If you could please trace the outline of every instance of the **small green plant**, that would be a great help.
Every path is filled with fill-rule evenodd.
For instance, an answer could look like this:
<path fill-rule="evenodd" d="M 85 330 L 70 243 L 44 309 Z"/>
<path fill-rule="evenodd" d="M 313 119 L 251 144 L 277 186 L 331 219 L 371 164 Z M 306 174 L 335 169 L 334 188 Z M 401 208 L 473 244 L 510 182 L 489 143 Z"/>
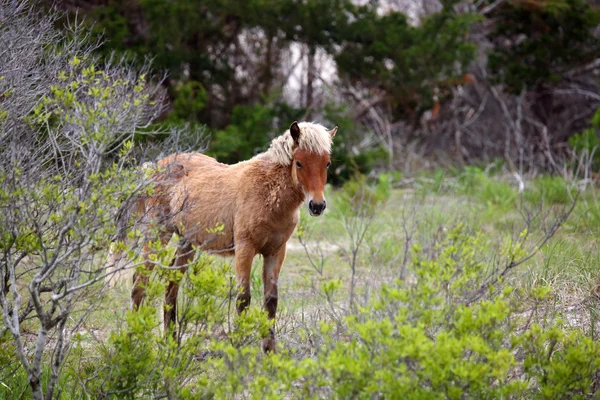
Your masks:
<path fill-rule="evenodd" d="M 159 326 L 156 316 L 156 311 L 154 307 L 144 305 L 136 311 L 129 311 L 126 317 L 126 328 L 118 332 L 112 332 L 104 352 L 103 365 L 110 368 L 101 369 L 101 375 L 106 384 L 103 390 L 109 393 L 119 393 L 122 398 L 134 398 L 155 392 L 160 384 L 161 372 L 155 365 L 159 356 L 158 351 L 157 335 L 149 334 Z"/>
<path fill-rule="evenodd" d="M 418 184 L 419 182 L 418 189 L 419 193 L 424 199 L 427 195 L 436 194 L 440 194 L 446 192 L 448 188 L 447 181 L 448 173 L 443 169 L 437 169 L 431 174 L 424 174 L 418 178 Z"/>
<path fill-rule="evenodd" d="M 174 98 L 173 102 L 174 112 L 168 116 L 168 120 L 177 121 L 194 120 L 198 118 L 198 114 L 205 106 L 207 102 L 207 93 L 203 86 L 198 81 L 190 81 L 185 83 L 179 82 L 173 89 L 174 93 L 173 98 Z"/>
<path fill-rule="evenodd" d="M 391 190 L 391 186 L 389 180 L 389 175 L 380 173 L 373 184 L 370 183 L 368 178 L 364 175 L 358 175 L 343 184 L 342 189 L 336 197 L 336 212 L 348 216 L 352 216 L 362 214 L 372 214 L 376 212 L 378 208 L 384 204 L 390 196 Z"/>
<path fill-rule="evenodd" d="M 475 195 L 477 191 L 486 179 L 486 176 L 484 172 L 481 168 L 469 166 L 466 166 L 463 171 L 459 176 L 458 180 L 460 185 L 462 186 L 460 191 L 468 195 Z"/>
<path fill-rule="evenodd" d="M 471 196 L 478 198 L 485 204 L 498 210 L 506 210 L 513 207 L 518 197 L 518 193 L 509 183 L 502 179 L 498 179 L 489 175 L 479 167 L 465 167 L 464 172 L 459 175 L 459 192 Z"/>
<path fill-rule="evenodd" d="M 556 176 L 548 176 L 544 175 L 536 178 L 526 189 L 524 195 L 525 200 L 533 204 L 566 204 L 572 201 L 575 195 L 574 190 L 575 190 L 564 178 Z"/>
<path fill-rule="evenodd" d="M 506 210 L 513 207 L 518 197 L 517 191 L 507 182 L 502 180 L 496 180 L 488 177 L 483 183 L 479 195 L 480 197 L 487 205 L 494 206 L 502 210 Z"/>

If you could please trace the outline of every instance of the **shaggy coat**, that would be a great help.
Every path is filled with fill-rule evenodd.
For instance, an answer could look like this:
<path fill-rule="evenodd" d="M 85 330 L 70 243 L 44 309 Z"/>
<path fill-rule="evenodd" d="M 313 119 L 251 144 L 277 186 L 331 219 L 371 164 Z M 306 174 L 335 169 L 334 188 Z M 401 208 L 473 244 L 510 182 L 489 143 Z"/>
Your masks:
<path fill-rule="evenodd" d="M 280 269 L 285 257 L 286 244 L 297 225 L 300 205 L 306 201 L 311 215 L 319 216 L 325 208 L 324 190 L 331 146 L 337 127 L 330 131 L 316 123 L 293 123 L 288 131 L 273 140 L 269 149 L 249 160 L 232 165 L 223 164 L 210 157 L 197 153 L 174 154 L 159 161 L 154 194 L 140 201 L 137 207 L 142 213 L 145 224 L 161 227 L 161 241 L 166 244 L 174 232 L 183 238 L 173 264 L 184 272 L 187 263 L 194 254 L 192 245 L 210 253 L 235 257 L 236 278 L 238 287 L 238 312 L 242 312 L 250 303 L 249 277 L 253 258 L 258 254 L 264 257 L 263 277 L 265 306 L 270 318 L 274 318 L 277 306 L 277 283 Z M 176 300 L 179 282 L 171 281 L 167 289 L 164 322 L 167 330 L 176 319 Z M 143 299 L 147 274 L 135 274 L 132 295 L 133 307 L 138 308 Z M 275 350 L 275 341 L 273 332 L 262 341 L 265 351 Z M 146 244 L 145 249 L 147 269 L 153 269 L 153 264 L 148 257 L 151 251 Z"/>

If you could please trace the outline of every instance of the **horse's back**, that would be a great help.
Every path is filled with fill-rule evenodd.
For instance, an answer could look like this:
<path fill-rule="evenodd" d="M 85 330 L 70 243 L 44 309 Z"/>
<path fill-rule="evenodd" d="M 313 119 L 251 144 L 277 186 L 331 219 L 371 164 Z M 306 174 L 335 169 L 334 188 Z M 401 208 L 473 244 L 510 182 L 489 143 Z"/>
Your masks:
<path fill-rule="evenodd" d="M 183 169 L 188 171 L 202 169 L 209 169 L 213 168 L 217 170 L 223 170 L 228 168 L 230 166 L 219 162 L 213 158 L 200 153 L 178 153 L 166 157 L 158 161 L 158 166 L 167 170 L 174 169 Z"/>
<path fill-rule="evenodd" d="M 158 166 L 168 173 L 166 179 L 168 183 L 165 188 L 169 199 L 172 225 L 178 228 L 192 244 L 201 246 L 205 249 L 229 255 L 234 245 L 233 230 L 237 189 L 238 173 L 228 165 L 220 163 L 213 158 L 199 153 L 184 153 L 170 156 L 160 160 Z"/>

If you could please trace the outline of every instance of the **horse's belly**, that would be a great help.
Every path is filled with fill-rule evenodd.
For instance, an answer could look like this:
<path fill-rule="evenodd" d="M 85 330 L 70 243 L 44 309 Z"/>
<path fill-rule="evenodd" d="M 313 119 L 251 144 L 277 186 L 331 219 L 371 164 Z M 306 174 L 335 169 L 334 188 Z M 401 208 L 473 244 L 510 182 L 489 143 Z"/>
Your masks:
<path fill-rule="evenodd" d="M 192 245 L 197 245 L 200 249 L 209 253 L 224 256 L 229 256 L 234 254 L 234 240 L 232 231 L 228 229 L 224 229 L 224 225 L 217 225 L 214 227 L 202 229 L 198 231 L 193 235 L 189 235 L 188 238 Z"/>
<path fill-rule="evenodd" d="M 233 239 L 233 235 L 229 236 L 227 237 L 222 237 L 215 239 L 209 239 L 203 242 L 201 248 L 208 252 L 209 254 L 213 254 L 223 256 L 233 256 L 234 254 L 235 247 Z"/>

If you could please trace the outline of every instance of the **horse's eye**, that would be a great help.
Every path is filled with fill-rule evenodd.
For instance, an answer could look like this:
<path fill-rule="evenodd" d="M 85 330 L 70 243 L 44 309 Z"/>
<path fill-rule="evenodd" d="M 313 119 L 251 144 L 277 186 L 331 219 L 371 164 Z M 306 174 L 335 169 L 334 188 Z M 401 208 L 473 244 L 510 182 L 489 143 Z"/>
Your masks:
<path fill-rule="evenodd" d="M 328 162 L 326 166 L 327 170 L 330 166 L 331 164 L 331 162 Z"/>
<path fill-rule="evenodd" d="M 298 161 L 296 161 L 296 167 L 298 168 L 302 168 L 302 164 Z"/>

